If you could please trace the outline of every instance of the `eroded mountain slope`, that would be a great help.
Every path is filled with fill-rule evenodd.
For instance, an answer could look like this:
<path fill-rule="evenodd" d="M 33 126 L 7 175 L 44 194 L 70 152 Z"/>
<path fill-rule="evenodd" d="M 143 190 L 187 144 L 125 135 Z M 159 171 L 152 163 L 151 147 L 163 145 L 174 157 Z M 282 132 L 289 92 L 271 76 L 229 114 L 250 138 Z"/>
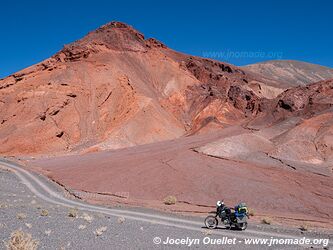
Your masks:
<path fill-rule="evenodd" d="M 112 22 L 92 32 L 80 40 L 66 46 L 58 53 L 43 62 L 12 75 L 0 81 L 0 103 L 2 111 L 0 115 L 0 154 L 37 154 L 118 148 L 177 138 L 183 135 L 196 133 L 204 128 L 221 128 L 231 124 L 235 124 L 257 112 L 258 97 L 245 86 L 254 79 L 235 66 L 211 60 L 186 55 L 173 51 L 155 39 L 145 39 L 143 35 L 126 24 L 116 22 Z"/>

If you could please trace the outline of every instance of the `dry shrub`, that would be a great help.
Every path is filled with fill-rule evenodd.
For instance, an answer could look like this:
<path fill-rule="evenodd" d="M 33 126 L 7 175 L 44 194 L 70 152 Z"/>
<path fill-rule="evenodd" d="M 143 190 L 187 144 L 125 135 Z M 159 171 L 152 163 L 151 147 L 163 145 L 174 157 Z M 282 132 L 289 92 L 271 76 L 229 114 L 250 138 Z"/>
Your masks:
<path fill-rule="evenodd" d="M 255 210 L 251 208 L 249 208 L 249 213 L 248 211 L 249 216 L 255 216 Z"/>
<path fill-rule="evenodd" d="M 263 218 L 261 222 L 263 223 L 261 224 L 271 225 L 272 221 L 268 218 Z"/>
<path fill-rule="evenodd" d="M 118 223 L 121 224 L 125 222 L 125 218 L 123 217 L 119 217 L 118 219 Z"/>
<path fill-rule="evenodd" d="M 176 204 L 177 200 L 178 199 L 174 196 L 171 195 L 167 196 L 164 200 L 164 204 L 167 205 L 172 205 Z"/>
<path fill-rule="evenodd" d="M 5 203 L 0 203 L 0 209 L 5 208 L 7 208 L 9 206 Z"/>
<path fill-rule="evenodd" d="M 71 208 L 69 211 L 68 216 L 73 218 L 77 218 L 78 216 L 78 209 L 74 208 Z"/>
<path fill-rule="evenodd" d="M 38 241 L 34 240 L 31 235 L 23 232 L 24 231 L 19 230 L 12 232 L 10 239 L 6 244 L 7 249 L 10 250 L 36 250 L 38 246 Z"/>
<path fill-rule="evenodd" d="M 106 226 L 102 226 L 104 227 L 101 227 L 95 230 L 94 232 L 96 236 L 100 236 L 105 232 L 107 231 L 107 227 Z"/>
<path fill-rule="evenodd" d="M 302 231 L 308 231 L 308 225 L 307 224 L 303 224 L 298 228 Z"/>
<path fill-rule="evenodd" d="M 23 213 L 19 213 L 16 215 L 17 219 L 18 219 L 22 220 L 27 218 L 27 215 Z"/>
<path fill-rule="evenodd" d="M 93 217 L 86 213 L 82 213 L 84 214 L 80 217 L 83 219 L 87 222 L 90 223 L 93 221 Z"/>
<path fill-rule="evenodd" d="M 40 215 L 43 216 L 48 216 L 49 213 L 48 210 L 44 209 L 42 210 L 41 211 Z"/>

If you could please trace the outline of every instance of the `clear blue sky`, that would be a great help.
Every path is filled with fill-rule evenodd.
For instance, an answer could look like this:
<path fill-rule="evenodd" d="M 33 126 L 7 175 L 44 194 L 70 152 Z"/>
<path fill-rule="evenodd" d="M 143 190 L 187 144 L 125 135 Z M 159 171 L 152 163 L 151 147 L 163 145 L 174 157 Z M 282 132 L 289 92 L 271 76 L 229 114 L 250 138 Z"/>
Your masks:
<path fill-rule="evenodd" d="M 142 32 L 147 37 L 154 37 L 162 41 L 171 48 L 190 54 L 212 57 L 238 65 L 242 65 L 272 59 L 293 59 L 316 63 L 333 67 L 333 1 L 328 0 L 304 1 L 291 0 L 213 1 L 155 1 L 118 1 L 104 0 L 84 1 L 58 0 L 28 1 L 2 0 L 0 6 L 0 29 L 1 33 L 0 46 L 0 78 L 1 78 L 49 57 L 62 48 L 62 46 L 80 38 L 90 31 L 110 21 L 115 20 L 126 22 Z"/>

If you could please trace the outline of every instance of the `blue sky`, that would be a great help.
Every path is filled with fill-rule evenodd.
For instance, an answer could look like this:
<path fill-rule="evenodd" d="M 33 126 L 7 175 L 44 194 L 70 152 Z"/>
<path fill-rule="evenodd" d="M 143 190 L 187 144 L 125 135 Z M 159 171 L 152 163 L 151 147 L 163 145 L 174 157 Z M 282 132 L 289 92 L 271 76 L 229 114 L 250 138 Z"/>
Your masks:
<path fill-rule="evenodd" d="M 63 47 L 62 46 L 80 38 L 90 31 L 112 20 L 116 20 L 128 23 L 149 37 L 154 37 L 160 40 L 173 49 L 190 54 L 209 57 L 239 65 L 243 65 L 273 59 L 290 59 L 306 61 L 333 67 L 333 20 L 332 15 L 333 1 L 327 0 L 306 1 L 287 0 L 217 1 L 155 1 L 113 1 L 109 0 L 79 1 L 62 0 L 52 1 L 28 1 L 2 0 L 0 4 L 0 78 L 4 77 L 19 70 L 48 58 Z"/>

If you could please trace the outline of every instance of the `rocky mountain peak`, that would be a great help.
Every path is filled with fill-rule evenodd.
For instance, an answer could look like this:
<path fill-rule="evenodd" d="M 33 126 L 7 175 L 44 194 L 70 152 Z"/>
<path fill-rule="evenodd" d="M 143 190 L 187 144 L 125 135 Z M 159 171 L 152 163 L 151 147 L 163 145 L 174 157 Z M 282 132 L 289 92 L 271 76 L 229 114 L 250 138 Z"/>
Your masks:
<path fill-rule="evenodd" d="M 100 27 L 95 30 L 88 33 L 85 37 L 70 44 L 65 46 L 61 51 L 54 56 L 58 61 L 76 61 L 85 58 L 89 57 L 89 55 L 93 54 L 105 49 L 120 51 L 145 52 L 149 49 L 154 47 L 157 48 L 167 48 L 164 44 L 157 40 L 153 38 L 145 39 L 144 35 L 135 29 L 131 26 L 121 22 L 113 21 Z"/>

